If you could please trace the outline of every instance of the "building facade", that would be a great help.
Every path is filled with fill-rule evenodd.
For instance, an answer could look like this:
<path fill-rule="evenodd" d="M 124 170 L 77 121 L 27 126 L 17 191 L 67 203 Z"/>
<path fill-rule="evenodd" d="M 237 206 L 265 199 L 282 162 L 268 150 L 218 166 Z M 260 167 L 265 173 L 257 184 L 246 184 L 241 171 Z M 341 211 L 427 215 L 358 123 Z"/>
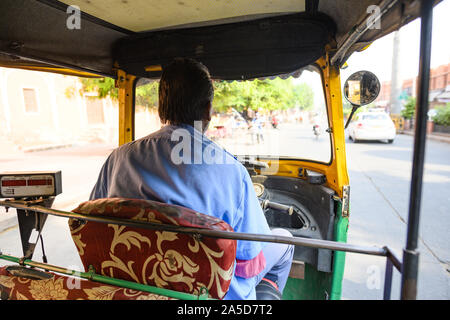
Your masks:
<path fill-rule="evenodd" d="M 0 68 L 0 119 L 1 123 L 0 138 L 3 142 L 7 141 L 13 144 L 19 149 L 39 144 L 61 144 L 92 139 L 96 138 L 103 141 L 113 141 L 118 139 L 114 135 L 117 131 L 118 122 L 117 115 L 117 103 L 109 99 L 97 99 L 90 93 L 83 92 L 81 83 L 77 77 L 41 72 L 16 69 Z"/>
<path fill-rule="evenodd" d="M 432 109 L 441 106 L 446 105 L 446 103 L 450 102 L 450 63 L 430 70 L 429 95 L 429 108 Z M 402 92 L 399 98 L 405 101 L 409 97 L 417 97 L 417 77 L 408 79 L 402 81 Z M 381 90 L 379 96 L 374 103 L 378 106 L 382 106 L 389 110 L 389 103 L 391 91 L 391 85 L 390 81 L 384 81 L 381 86 Z"/>

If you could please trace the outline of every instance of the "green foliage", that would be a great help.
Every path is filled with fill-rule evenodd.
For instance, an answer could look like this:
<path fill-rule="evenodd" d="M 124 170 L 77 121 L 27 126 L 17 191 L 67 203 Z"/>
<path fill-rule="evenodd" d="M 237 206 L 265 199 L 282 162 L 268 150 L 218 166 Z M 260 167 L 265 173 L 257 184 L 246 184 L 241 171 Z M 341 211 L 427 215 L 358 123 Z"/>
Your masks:
<path fill-rule="evenodd" d="M 432 117 L 433 122 L 436 124 L 441 125 L 450 126 L 450 103 L 447 103 L 446 106 L 443 106 L 437 107 L 434 109 L 438 112 L 436 112 L 435 116 Z"/>
<path fill-rule="evenodd" d="M 272 80 L 268 79 L 261 80 L 225 82 L 227 81 L 214 81 L 215 92 L 213 104 L 214 109 L 219 112 L 226 112 L 231 106 L 240 112 L 250 109 L 255 110 L 261 109 L 268 110 L 282 110 L 297 107 L 304 110 L 310 110 L 313 106 L 314 94 L 310 86 L 305 83 L 295 83 L 292 78 L 284 79 L 276 78 Z M 82 79 L 83 90 L 89 92 L 97 92 L 99 98 L 103 98 L 108 96 L 114 99 L 118 99 L 118 91 L 114 84 L 114 80 L 110 78 L 104 78 L 100 79 Z M 136 104 L 148 108 L 153 108 L 157 106 L 158 100 L 158 81 L 151 81 L 136 88 Z"/>
<path fill-rule="evenodd" d="M 118 99 L 118 90 L 115 86 L 114 79 L 110 78 L 82 78 L 81 81 L 83 86 L 83 90 L 87 92 L 97 92 L 97 98 L 102 98 L 109 97 L 113 99 Z M 143 106 L 147 108 L 154 108 L 157 106 L 158 96 L 158 81 L 151 81 L 147 83 L 136 88 L 136 105 Z"/>
<path fill-rule="evenodd" d="M 65 95 L 68 99 L 72 99 L 74 98 L 76 94 L 76 90 L 75 87 L 71 86 L 65 89 Z"/>
<path fill-rule="evenodd" d="M 159 82 L 157 81 L 152 81 L 141 86 L 137 86 L 136 91 L 136 105 L 143 106 L 146 108 L 156 108 L 156 107 L 158 103 L 158 92 Z"/>
<path fill-rule="evenodd" d="M 416 100 L 414 97 L 410 97 L 408 98 L 403 110 L 401 110 L 401 116 L 406 119 L 412 119 L 415 113 Z"/>
<path fill-rule="evenodd" d="M 348 101 L 348 100 L 343 97 L 342 99 L 343 113 L 344 117 L 347 118 L 351 112 L 352 108 L 352 106 Z"/>
<path fill-rule="evenodd" d="M 115 86 L 114 79 L 110 78 L 82 78 L 81 81 L 83 86 L 83 90 L 87 92 L 96 92 L 99 98 L 104 98 L 108 96 L 113 99 L 118 99 L 118 90 Z"/>
<path fill-rule="evenodd" d="M 214 109 L 219 112 L 223 112 L 232 107 L 241 112 L 249 109 L 254 110 L 262 109 L 267 110 L 282 110 L 297 107 L 306 110 L 311 109 L 313 105 L 314 94 L 312 89 L 305 83 L 295 83 L 292 78 L 284 79 L 276 78 L 272 80 L 268 79 L 262 80 L 256 79 L 252 81 L 236 81 L 232 82 L 220 81 L 214 81 L 215 91 L 213 105 Z"/>

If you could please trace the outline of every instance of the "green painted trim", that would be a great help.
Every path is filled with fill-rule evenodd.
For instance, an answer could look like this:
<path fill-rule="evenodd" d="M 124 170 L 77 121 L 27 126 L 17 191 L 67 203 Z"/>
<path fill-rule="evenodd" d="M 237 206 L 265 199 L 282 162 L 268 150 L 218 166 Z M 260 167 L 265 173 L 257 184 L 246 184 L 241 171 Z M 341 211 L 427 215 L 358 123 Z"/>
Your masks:
<path fill-rule="evenodd" d="M 340 300 L 342 293 L 342 283 L 344 274 L 345 262 L 345 252 L 341 251 L 334 251 L 333 271 L 331 287 L 330 300 Z M 348 217 L 342 217 L 342 203 L 338 201 L 337 216 L 337 220 L 335 224 L 335 237 L 334 241 L 347 243 L 347 233 L 349 222 Z"/>
<path fill-rule="evenodd" d="M 118 279 L 96 274 L 94 269 L 90 267 L 88 272 L 80 272 L 55 266 L 26 259 L 23 261 L 23 265 L 44 269 L 71 276 L 73 276 L 111 285 L 152 293 L 169 297 L 182 300 L 202 300 L 207 299 L 208 295 L 206 288 L 202 288 L 201 293 L 199 296 L 167 289 L 155 287 L 147 285 L 124 280 Z M 0 259 L 20 264 L 20 258 L 6 255 L 0 255 Z"/>
<path fill-rule="evenodd" d="M 327 300 L 327 292 L 330 292 L 331 280 L 331 273 L 321 272 L 314 267 L 309 264 L 305 264 L 305 274 L 304 279 L 299 279 L 289 278 L 284 289 L 283 294 L 283 300 Z"/>
<path fill-rule="evenodd" d="M 322 300 L 326 299 L 335 300 L 340 300 L 342 293 L 342 283 L 344 274 L 345 260 L 345 251 L 333 251 L 333 265 L 331 273 L 319 272 L 315 268 L 308 264 L 305 265 L 305 275 L 304 279 L 298 279 L 288 278 L 283 294 L 283 300 Z M 342 203 L 337 201 L 336 219 L 334 227 L 334 241 L 347 243 L 347 233 L 349 221 L 348 217 L 342 217 Z"/>

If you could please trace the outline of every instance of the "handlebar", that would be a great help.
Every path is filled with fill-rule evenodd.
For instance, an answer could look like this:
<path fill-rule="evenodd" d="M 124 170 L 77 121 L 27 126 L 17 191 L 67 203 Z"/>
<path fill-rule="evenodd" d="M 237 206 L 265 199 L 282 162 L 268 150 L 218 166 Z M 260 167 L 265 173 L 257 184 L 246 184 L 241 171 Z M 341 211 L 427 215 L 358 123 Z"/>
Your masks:
<path fill-rule="evenodd" d="M 262 207 L 264 211 L 265 209 L 270 208 L 281 211 L 290 215 L 292 215 L 294 212 L 294 207 L 281 204 L 276 202 L 272 202 L 268 200 L 260 200 L 261 207 Z"/>

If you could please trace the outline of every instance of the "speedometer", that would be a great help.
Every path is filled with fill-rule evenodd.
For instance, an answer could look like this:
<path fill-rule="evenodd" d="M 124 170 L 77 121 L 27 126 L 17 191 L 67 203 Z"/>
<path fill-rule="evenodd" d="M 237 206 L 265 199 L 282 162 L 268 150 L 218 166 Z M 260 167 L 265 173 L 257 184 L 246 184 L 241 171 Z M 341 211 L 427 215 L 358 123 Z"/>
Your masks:
<path fill-rule="evenodd" d="M 41 196 L 45 197 L 58 195 L 62 192 L 61 175 L 61 171 L 53 171 L 47 172 L 37 171 L 35 172 L 8 172 L 0 173 L 0 197 L 5 198 L 11 198 L 34 197 Z"/>
<path fill-rule="evenodd" d="M 262 196 L 264 194 L 265 188 L 262 184 L 258 183 L 253 183 L 253 185 L 256 195 L 258 198 Z"/>

